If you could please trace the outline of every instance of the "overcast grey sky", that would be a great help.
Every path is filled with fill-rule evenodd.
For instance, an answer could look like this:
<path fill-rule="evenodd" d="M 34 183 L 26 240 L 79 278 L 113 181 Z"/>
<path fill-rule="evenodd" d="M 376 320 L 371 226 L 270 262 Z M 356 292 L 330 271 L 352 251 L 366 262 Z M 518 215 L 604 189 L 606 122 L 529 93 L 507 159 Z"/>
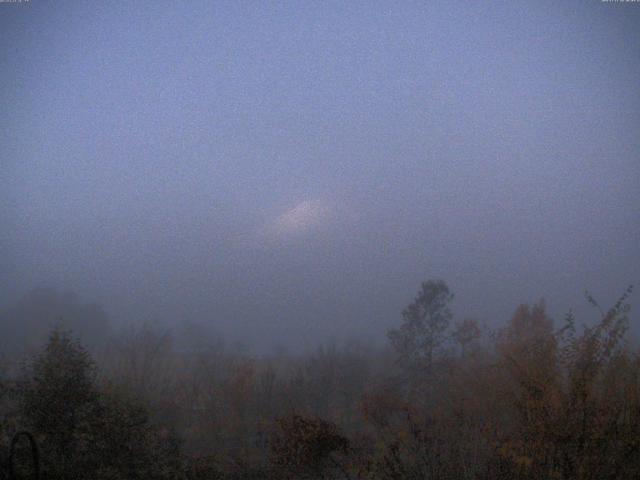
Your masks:
<path fill-rule="evenodd" d="M 599 1 L 241 2 L 51 2 L 32 0 L 26 3 L 0 3 L 0 110 L 0 289 L 3 302 L 44 283 L 100 301 L 116 322 L 156 318 L 163 321 L 202 320 L 232 339 L 260 347 L 276 344 L 311 346 L 329 337 L 361 336 L 381 339 L 426 278 L 445 278 L 456 294 L 455 314 L 502 323 L 519 303 L 545 298 L 554 316 L 584 304 L 582 291 L 587 287 L 608 306 L 628 284 L 640 281 L 640 3 L 604 3 Z"/>

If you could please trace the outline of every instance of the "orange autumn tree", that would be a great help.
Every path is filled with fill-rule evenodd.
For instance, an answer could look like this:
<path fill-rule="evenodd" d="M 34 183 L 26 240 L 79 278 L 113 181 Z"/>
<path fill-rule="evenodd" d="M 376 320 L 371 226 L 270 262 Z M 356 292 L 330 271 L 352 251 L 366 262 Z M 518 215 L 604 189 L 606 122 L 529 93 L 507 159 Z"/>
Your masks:
<path fill-rule="evenodd" d="M 500 366 L 507 375 L 507 385 L 504 392 L 506 404 L 504 408 L 508 415 L 508 421 L 499 433 L 500 455 L 507 458 L 518 472 L 541 475 L 545 478 L 552 478 L 550 470 L 554 464 L 553 451 L 556 439 L 556 420 L 561 410 L 560 372 L 558 358 L 558 344 L 553 328 L 553 324 L 546 314 L 543 301 L 531 307 L 527 305 L 519 306 L 509 323 L 498 335 L 497 348 Z"/>
<path fill-rule="evenodd" d="M 560 478 L 579 479 L 638 478 L 640 473 L 640 356 L 637 351 L 633 352 L 625 345 L 624 338 L 628 328 L 630 307 L 627 301 L 633 290 L 631 285 L 608 312 L 603 311 L 595 300 L 587 293 L 587 299 L 600 313 L 600 320 L 594 326 L 585 328 L 581 335 L 577 335 L 573 316 L 568 314 L 565 327 L 558 334 L 563 343 L 561 360 L 565 370 L 564 403 L 559 422 L 561 429 L 557 444 L 560 451 Z"/>
<path fill-rule="evenodd" d="M 504 409 L 511 415 L 501 427 L 497 442 L 499 458 L 507 462 L 510 478 L 553 478 L 571 480 L 634 478 L 640 475 L 640 392 L 639 356 L 625 348 L 624 335 L 627 329 L 629 307 L 626 302 L 631 292 L 631 286 L 612 308 L 602 313 L 597 324 L 577 334 L 573 314 L 567 315 L 564 327 L 555 333 L 541 303 L 533 307 L 520 306 L 509 324 L 501 333 L 497 345 L 501 363 L 508 375 Z M 597 303 L 588 295 L 589 301 L 597 308 Z"/>

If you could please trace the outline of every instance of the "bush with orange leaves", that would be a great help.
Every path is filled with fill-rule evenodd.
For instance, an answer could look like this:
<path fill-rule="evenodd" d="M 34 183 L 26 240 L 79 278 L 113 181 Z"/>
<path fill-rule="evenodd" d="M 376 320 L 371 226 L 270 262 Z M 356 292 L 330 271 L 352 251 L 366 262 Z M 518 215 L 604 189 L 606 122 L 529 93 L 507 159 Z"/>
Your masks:
<path fill-rule="evenodd" d="M 542 305 L 532 308 L 520 307 L 509 325 L 502 333 L 498 345 L 501 363 L 509 374 L 510 396 L 504 406 L 512 416 L 498 442 L 497 455 L 509 463 L 510 478 L 520 479 L 547 478 L 587 480 L 629 478 L 640 478 L 640 357 L 624 348 L 623 337 L 628 325 L 628 307 L 626 301 L 631 291 L 630 287 L 607 313 L 603 312 L 597 325 L 585 329 L 581 335 L 577 335 L 573 316 L 568 314 L 564 328 L 555 333 Z M 597 303 L 589 296 L 589 301 L 597 308 Z"/>

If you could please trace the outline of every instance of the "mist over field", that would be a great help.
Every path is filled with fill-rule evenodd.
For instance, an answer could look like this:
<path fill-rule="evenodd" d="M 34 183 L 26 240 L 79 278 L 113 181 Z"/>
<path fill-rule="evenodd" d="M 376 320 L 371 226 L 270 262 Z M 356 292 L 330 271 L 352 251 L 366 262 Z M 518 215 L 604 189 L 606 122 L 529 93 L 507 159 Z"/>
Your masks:
<path fill-rule="evenodd" d="M 16 380 L 18 359 L 67 355 L 76 369 L 97 367 L 96 388 L 104 394 L 104 380 L 118 392 L 128 392 L 150 412 L 149 419 L 185 442 L 185 452 L 216 456 L 216 474 L 233 475 L 226 460 L 246 457 L 253 466 L 267 462 L 256 442 L 277 417 L 285 434 L 309 428 L 336 441 L 335 449 L 351 459 L 338 470 L 315 466 L 312 473 L 278 465 L 274 478 L 482 478 L 476 471 L 428 473 L 398 459 L 423 457 L 425 438 L 398 457 L 391 471 L 370 467 L 385 455 L 357 463 L 343 451 L 337 429 L 354 445 L 354 435 L 370 435 L 372 426 L 360 424 L 363 405 L 387 411 L 431 411 L 433 399 L 457 398 L 456 386 L 473 369 L 489 391 L 465 390 L 488 401 L 508 381 L 489 373 L 497 358 L 519 359 L 516 346 L 543 337 L 557 347 L 589 343 L 583 324 L 637 356 L 636 298 L 629 286 L 640 283 L 640 2 L 0 2 L 0 372 Z M 15 393 L 26 411 L 4 431 L 45 429 L 30 416 L 37 390 Z M 622 473 L 575 461 L 563 478 L 621 478 Z M 536 456 L 521 451 L 510 460 L 535 478 L 554 478 L 547 467 L 536 470 Z M 448 392 L 435 393 L 432 373 L 463 364 L 464 376 L 441 381 Z M 503 472 L 485 450 L 473 450 L 484 472 Z M 269 443 L 273 456 L 287 457 L 290 437 Z M 233 419 L 233 426 L 197 416 L 216 410 Z M 575 318 L 575 337 L 563 338 L 568 318 Z M 481 407 L 468 415 L 500 423 Z M 72 353 L 76 347 L 92 357 L 85 365 Z M 573 371 L 565 365 L 538 380 Z M 382 401 L 375 388 L 390 392 L 395 400 Z M 538 367 L 556 360 L 525 357 Z M 191 473 L 189 478 L 216 478 L 213 473 Z"/>
<path fill-rule="evenodd" d="M 0 282 L 5 303 L 40 285 L 73 291 L 102 305 L 116 324 L 154 319 L 171 324 L 185 320 L 208 322 L 227 337 L 255 347 L 316 345 L 319 339 L 352 335 L 376 338 L 397 319 L 419 281 L 429 277 L 445 277 L 457 291 L 456 311 L 490 322 L 505 319 L 518 303 L 545 298 L 555 315 L 582 306 L 585 288 L 609 302 L 638 276 L 640 142 L 637 133 L 639 114 L 638 8 L 594 2 L 495 3 L 489 6 L 435 2 L 315 4 L 194 3 L 60 4 L 37 2 L 1 5 L 3 89 L 1 217 L 2 221 Z"/>

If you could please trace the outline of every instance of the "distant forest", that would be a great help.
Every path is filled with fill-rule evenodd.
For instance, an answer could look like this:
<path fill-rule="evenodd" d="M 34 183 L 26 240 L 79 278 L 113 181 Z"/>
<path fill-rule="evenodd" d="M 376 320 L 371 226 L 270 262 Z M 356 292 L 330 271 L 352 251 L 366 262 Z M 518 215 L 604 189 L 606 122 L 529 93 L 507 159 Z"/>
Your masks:
<path fill-rule="evenodd" d="M 114 332 L 100 306 L 82 304 L 77 298 L 40 288 L 0 313 L 0 478 L 36 478 L 33 453 L 26 434 L 11 443 L 17 432 L 28 432 L 38 448 L 39 479 L 139 479 L 300 479 L 595 480 L 640 478 L 640 350 L 628 340 L 630 286 L 608 310 L 587 294 L 597 320 L 583 323 L 569 312 L 561 322 L 552 322 L 543 303 L 517 306 L 511 319 L 493 330 L 472 319 L 455 319 L 449 307 L 454 297 L 444 280 L 428 280 L 420 285 L 414 301 L 399 313 L 396 327 L 388 331 L 386 347 L 352 343 L 324 346 L 302 355 L 281 351 L 260 357 L 234 351 L 206 330 L 194 324 L 178 335 L 147 324 Z"/>

